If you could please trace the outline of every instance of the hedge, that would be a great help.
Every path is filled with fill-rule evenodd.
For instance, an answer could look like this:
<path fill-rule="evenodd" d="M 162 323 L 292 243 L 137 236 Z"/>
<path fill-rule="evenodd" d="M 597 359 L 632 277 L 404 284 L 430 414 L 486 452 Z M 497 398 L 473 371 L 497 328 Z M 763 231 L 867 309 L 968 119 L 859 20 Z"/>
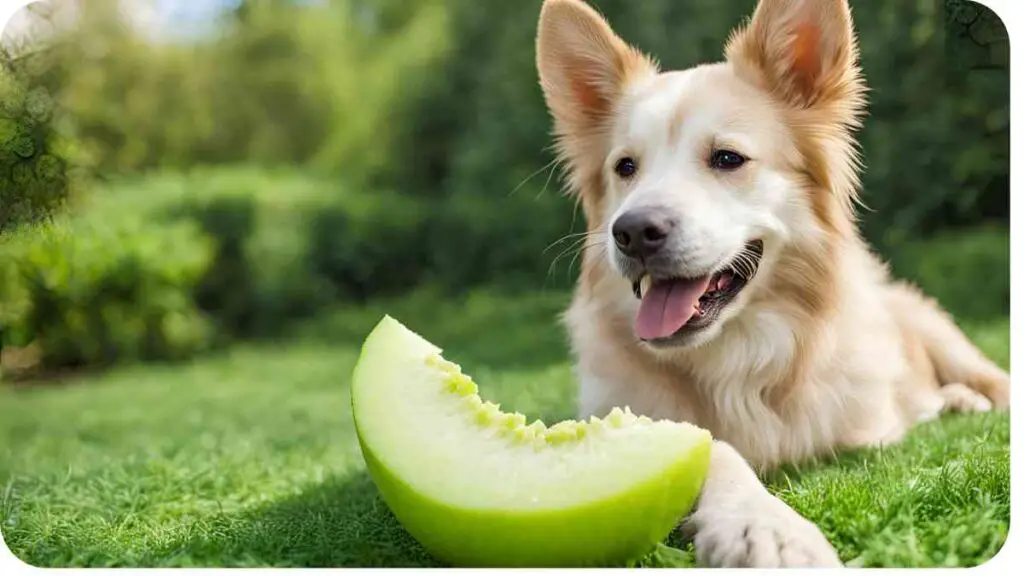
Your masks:
<path fill-rule="evenodd" d="M 95 217 L 55 222 L 5 241 L 0 249 L 2 300 L 3 344 L 23 346 L 33 343 L 40 349 L 42 365 L 54 367 L 100 366 L 135 360 L 169 360 L 186 358 L 207 347 L 211 333 L 209 322 L 189 295 L 209 268 L 212 258 L 211 246 L 195 227 L 185 222 L 154 226 L 137 218 L 109 220 Z"/>
<path fill-rule="evenodd" d="M 385 193 L 357 193 L 329 180 L 287 173 L 234 168 L 126 179 L 95 190 L 69 219 L 5 237 L 0 254 L 0 319 L 5 345 L 37 344 L 47 367 L 101 365 L 134 360 L 175 360 L 242 338 L 274 337 L 290 323 L 311 315 L 341 299 L 361 301 L 376 295 L 401 292 L 424 279 L 426 215 L 408 200 Z"/>

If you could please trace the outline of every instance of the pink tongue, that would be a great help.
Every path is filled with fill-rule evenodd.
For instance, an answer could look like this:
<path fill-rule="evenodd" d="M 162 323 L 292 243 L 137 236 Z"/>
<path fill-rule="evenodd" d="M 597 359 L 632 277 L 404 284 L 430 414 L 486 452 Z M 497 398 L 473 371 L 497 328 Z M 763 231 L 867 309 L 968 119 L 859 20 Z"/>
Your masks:
<path fill-rule="evenodd" d="M 697 280 L 676 280 L 661 282 L 655 282 L 643 297 L 634 327 L 637 338 L 647 341 L 668 338 L 683 328 L 695 313 L 700 298 L 707 289 L 710 282 L 710 276 Z"/>

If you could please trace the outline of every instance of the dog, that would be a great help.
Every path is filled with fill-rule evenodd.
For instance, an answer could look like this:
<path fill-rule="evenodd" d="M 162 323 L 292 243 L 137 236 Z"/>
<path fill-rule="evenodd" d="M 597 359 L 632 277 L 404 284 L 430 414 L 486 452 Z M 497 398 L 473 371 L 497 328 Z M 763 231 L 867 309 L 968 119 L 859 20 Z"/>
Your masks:
<path fill-rule="evenodd" d="M 697 505 L 682 527 L 693 537 L 698 564 L 713 567 L 842 567 L 836 550 L 817 527 L 767 491 L 757 473 L 785 463 L 827 457 L 845 449 L 882 446 L 899 441 L 912 426 L 947 411 L 967 412 L 1009 409 L 1009 375 L 981 353 L 935 302 L 907 283 L 896 282 L 861 237 L 855 220 L 861 166 L 855 136 L 864 119 L 867 97 L 848 0 L 761 0 L 750 19 L 727 39 L 723 61 L 666 73 L 649 57 L 617 36 L 606 20 L 583 0 L 545 0 L 541 9 L 536 48 L 538 72 L 569 190 L 586 215 L 588 239 L 573 300 L 565 315 L 579 383 L 579 417 L 602 416 L 619 405 L 651 417 L 692 422 L 715 436 L 709 471 Z"/>

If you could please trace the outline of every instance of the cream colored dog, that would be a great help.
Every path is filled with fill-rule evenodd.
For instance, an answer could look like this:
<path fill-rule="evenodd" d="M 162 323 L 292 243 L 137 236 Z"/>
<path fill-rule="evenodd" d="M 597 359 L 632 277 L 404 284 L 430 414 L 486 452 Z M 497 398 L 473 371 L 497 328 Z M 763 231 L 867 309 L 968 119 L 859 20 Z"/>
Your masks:
<path fill-rule="evenodd" d="M 539 74 L 572 190 L 584 209 L 590 232 L 574 302 L 565 316 L 578 362 L 580 416 L 604 415 L 614 406 L 628 406 L 651 417 L 688 421 L 710 430 L 716 437 L 711 469 L 696 510 L 688 521 L 700 563 L 716 567 L 837 566 L 840 559 L 821 531 L 763 488 L 754 470 L 860 447 L 898 441 L 912 425 L 946 410 L 977 411 L 1009 407 L 1009 377 L 970 343 L 945 313 L 910 286 L 891 282 L 887 271 L 861 239 L 853 216 L 859 187 L 855 135 L 866 99 L 847 0 L 761 0 L 750 22 L 728 40 L 725 62 L 662 74 L 650 59 L 617 37 L 603 18 L 581 0 L 546 0 L 541 13 L 537 45 Z"/>

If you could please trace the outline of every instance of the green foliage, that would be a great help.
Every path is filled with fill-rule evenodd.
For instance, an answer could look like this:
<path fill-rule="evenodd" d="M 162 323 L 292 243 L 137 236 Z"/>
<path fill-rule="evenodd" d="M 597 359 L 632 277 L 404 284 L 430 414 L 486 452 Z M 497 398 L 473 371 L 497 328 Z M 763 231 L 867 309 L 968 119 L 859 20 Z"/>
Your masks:
<path fill-rule="evenodd" d="M 23 321 L 28 312 L 31 300 L 22 276 L 18 262 L 17 255 L 31 240 L 35 235 L 42 234 L 41 231 L 19 228 L 6 234 L 0 242 L 0 350 L 5 345 L 25 345 L 29 339 Z"/>
<path fill-rule="evenodd" d="M 1008 65 L 1009 43 L 1005 27 L 990 10 L 967 0 L 886 3 L 877 10 L 859 10 L 856 14 L 866 77 L 872 87 L 870 114 L 862 139 L 866 162 L 865 198 L 870 210 L 863 219 L 868 238 L 886 250 L 899 246 L 901 242 L 949 227 L 959 227 L 994 218 L 1007 224 L 1009 215 L 1009 86 Z M 979 38 L 969 33 L 969 21 L 964 20 L 963 10 L 990 23 L 990 38 Z M 983 55 L 978 53 L 980 42 L 987 42 Z"/>
<path fill-rule="evenodd" d="M 67 152 L 65 144 L 56 132 L 52 123 L 54 114 L 52 98 L 43 86 L 30 87 L 7 68 L 0 68 L 0 235 L 17 226 L 37 222 L 55 213 L 66 200 L 70 192 L 67 170 Z"/>
<path fill-rule="evenodd" d="M 312 267 L 309 227 L 312 218 L 329 207 L 338 191 L 319 182 L 288 175 L 268 176 L 263 173 L 245 170 L 212 171 L 202 170 L 184 176 L 166 175 L 150 179 L 138 185 L 126 184 L 124 188 L 111 191 L 116 196 L 137 194 L 149 185 L 166 188 L 167 198 L 152 207 L 153 218 L 183 219 L 196 223 L 214 243 L 214 260 L 196 292 L 197 303 L 217 321 L 222 336 L 227 338 L 270 335 L 291 319 L 309 314 L 332 299 L 332 289 Z"/>
<path fill-rule="evenodd" d="M 60 222 L 4 243 L 0 249 L 5 290 L 2 322 L 6 325 L 4 344 L 38 344 L 44 365 L 52 367 L 97 366 L 140 360 L 182 359 L 206 347 L 210 327 L 189 296 L 209 265 L 209 248 L 194 228 L 183 224 L 155 226 L 138 218 L 109 219 L 93 217 Z"/>
<path fill-rule="evenodd" d="M 292 322 L 312 315 L 342 298 L 359 300 L 408 290 L 428 278 L 429 213 L 406 197 L 383 193 L 356 192 L 333 181 L 293 173 L 238 168 L 199 170 L 122 179 L 97 190 L 58 226 L 19 230 L 0 249 L 0 318 L 9 344 L 38 344 L 43 350 L 47 366 L 104 364 L 122 359 L 175 359 L 241 338 L 274 337 Z M 161 315 L 178 314 L 205 327 L 193 340 L 179 342 L 157 321 Z M 135 343 L 141 333 L 154 343 Z"/>
<path fill-rule="evenodd" d="M 375 295 L 395 294 L 412 288 L 428 277 L 430 252 L 428 240 L 431 211 L 426 203 L 417 202 L 415 198 L 383 192 L 347 194 L 337 199 L 334 206 L 313 216 L 310 229 L 311 239 L 311 266 L 337 290 L 339 295 L 360 301 Z"/>
<path fill-rule="evenodd" d="M 442 287 L 427 285 L 400 296 L 374 299 L 360 306 L 344 305 L 327 311 L 297 325 L 288 335 L 292 340 L 360 344 L 384 315 L 391 315 L 414 329 L 429 330 L 431 341 L 445 350 L 457 351 L 459 364 L 474 372 L 497 366 L 520 369 L 541 368 L 564 361 L 569 353 L 567 335 L 558 318 L 570 303 L 571 293 L 564 291 L 535 291 L 513 294 L 491 287 L 474 289 L 453 299 Z M 572 411 L 544 415 L 552 420 L 572 417 Z"/>
<path fill-rule="evenodd" d="M 270 336 L 291 320 L 308 315 L 340 297 L 360 299 L 376 293 L 387 294 L 407 289 L 425 277 L 424 250 L 428 213 L 407 197 L 357 189 L 330 179 L 314 177 L 295 172 L 235 168 L 194 170 L 186 174 L 165 173 L 138 180 L 126 180 L 109 188 L 104 204 L 114 204 L 139 198 L 153 218 L 185 219 L 196 222 L 215 245 L 215 260 L 197 295 L 203 308 L 219 319 L 225 333 L 236 336 Z"/>
<path fill-rule="evenodd" d="M 95 192 L 87 210 L 113 220 L 140 214 L 152 223 L 187 223 L 198 237 L 206 239 L 211 247 L 211 260 L 189 297 L 211 318 L 221 339 L 272 335 L 288 321 L 311 313 L 333 298 L 334 290 L 312 266 L 311 224 L 314 218 L 330 210 L 342 190 L 321 180 L 299 177 L 293 174 L 240 169 L 224 170 L 201 169 L 186 173 L 162 173 L 143 178 L 123 179 Z"/>
<path fill-rule="evenodd" d="M 189 43 L 155 42 L 129 27 L 111 0 L 97 0 L 81 6 L 81 22 L 58 38 L 46 56 L 36 82 L 51 82 L 59 105 L 70 119 L 73 134 L 82 147 L 83 162 L 100 174 L 135 172 L 157 168 L 190 168 L 198 165 L 248 163 L 276 166 L 302 164 L 318 170 L 344 174 L 350 180 L 389 161 L 390 140 L 402 127 L 389 121 L 389 113 L 404 96 L 404 83 L 414 82 L 446 48 L 446 4 L 436 0 L 419 1 L 403 7 L 403 19 L 390 27 L 368 26 L 363 17 L 363 1 L 345 0 L 301 4 L 261 0 L 245 2 L 245 9 L 220 22 L 219 34 Z"/>
<path fill-rule="evenodd" d="M 919 240 L 905 244 L 894 255 L 891 261 L 894 274 L 912 281 L 919 286 L 929 295 L 938 299 L 941 304 L 957 318 L 988 320 L 1006 317 L 1010 309 L 1010 238 L 1007 228 L 991 226 L 968 231 L 949 230 L 926 240 Z"/>

